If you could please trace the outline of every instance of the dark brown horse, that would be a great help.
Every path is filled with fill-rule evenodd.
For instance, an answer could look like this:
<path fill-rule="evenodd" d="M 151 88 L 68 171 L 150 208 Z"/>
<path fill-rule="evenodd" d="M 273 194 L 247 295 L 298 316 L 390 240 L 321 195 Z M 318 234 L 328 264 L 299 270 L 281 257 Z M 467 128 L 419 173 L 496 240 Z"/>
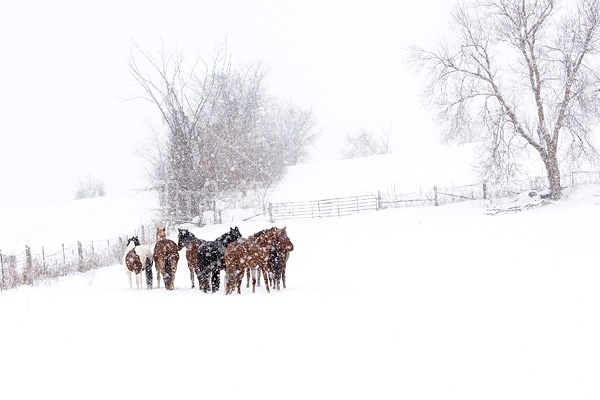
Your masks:
<path fill-rule="evenodd" d="M 166 238 L 166 232 L 165 228 L 157 228 L 156 239 L 157 241 L 154 248 L 154 260 L 157 273 L 157 284 L 160 289 L 160 277 L 162 277 L 166 290 L 174 290 L 174 282 L 177 265 L 179 259 L 178 246 L 174 241 Z"/>
<path fill-rule="evenodd" d="M 186 257 L 190 274 L 191 286 L 193 290 L 195 287 L 195 282 L 194 275 L 198 265 L 198 254 L 199 246 L 206 241 L 198 238 L 193 234 L 186 229 L 179 229 L 178 240 L 178 250 L 181 251 L 185 246 L 186 250 Z"/>
<path fill-rule="evenodd" d="M 278 229 L 275 227 L 258 236 L 251 236 L 246 240 L 233 243 L 228 247 L 225 253 L 225 260 L 226 274 L 225 281 L 226 285 L 225 290 L 225 294 L 230 294 L 237 289 L 237 293 L 241 294 L 240 286 L 244 275 L 244 271 L 247 267 L 251 271 L 253 283 L 253 293 L 255 292 L 256 280 L 256 271 L 262 272 L 266 290 L 270 293 L 268 277 L 268 267 L 271 251 L 274 246 L 278 246 L 289 251 L 293 250 L 293 245 L 287 235 L 286 228 Z"/>
<path fill-rule="evenodd" d="M 293 249 L 293 243 L 291 249 L 288 247 L 274 246 L 271 252 L 269 260 L 269 278 L 271 282 L 272 287 L 279 291 L 281 286 L 281 281 L 283 284 L 283 288 L 286 289 L 286 268 L 290 253 Z"/>

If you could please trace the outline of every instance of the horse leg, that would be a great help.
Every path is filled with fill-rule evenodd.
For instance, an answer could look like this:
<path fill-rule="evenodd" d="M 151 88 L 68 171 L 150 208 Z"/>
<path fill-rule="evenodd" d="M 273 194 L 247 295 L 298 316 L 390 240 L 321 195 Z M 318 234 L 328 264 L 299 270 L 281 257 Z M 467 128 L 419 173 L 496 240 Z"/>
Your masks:
<path fill-rule="evenodd" d="M 246 269 L 247 281 L 247 286 L 245 287 L 249 288 L 250 286 L 250 269 L 248 268 Z M 242 272 L 242 278 L 243 276 L 243 270 Z"/>
<path fill-rule="evenodd" d="M 196 274 L 198 281 L 198 287 L 200 291 L 204 291 L 204 270 L 202 267 L 198 267 L 196 270 Z"/>
<path fill-rule="evenodd" d="M 265 287 L 268 293 L 270 293 L 269 283 L 268 278 L 268 274 L 266 270 L 267 269 L 263 270 L 263 274 L 265 285 Z M 260 269 L 259 270 L 260 272 Z"/>
<path fill-rule="evenodd" d="M 194 272 L 192 268 L 190 267 L 189 271 L 190 271 L 191 288 L 194 289 L 195 287 L 194 276 Z"/>
<path fill-rule="evenodd" d="M 252 292 L 255 293 L 256 281 L 256 272 L 255 268 L 249 267 L 247 268 L 251 269 L 252 281 Z"/>
<path fill-rule="evenodd" d="M 171 259 L 170 255 L 167 255 L 166 258 L 165 263 L 165 267 L 163 275 L 163 278 L 165 289 L 170 290 L 172 290 L 173 280 L 172 272 Z"/>
<path fill-rule="evenodd" d="M 199 281 L 199 289 L 207 294 L 209 285 L 208 280 L 208 272 L 207 268 L 203 268 L 200 270 Z"/>
<path fill-rule="evenodd" d="M 220 270 L 217 266 L 212 272 L 211 283 L 212 289 L 212 293 L 214 293 L 218 291 L 220 287 Z"/>
<path fill-rule="evenodd" d="M 238 267 L 236 267 L 236 278 L 235 285 L 237 288 L 237 293 L 238 295 L 241 294 L 241 284 L 243 279 L 244 271 L 244 270 Z M 250 271 L 246 272 L 249 273 L 249 272 Z"/>
<path fill-rule="evenodd" d="M 155 263 L 156 272 L 157 286 L 159 288 L 161 287 L 160 284 L 162 273 L 161 274 L 161 269 L 163 268 L 161 264 L 162 262 L 162 260 L 156 260 Z"/>

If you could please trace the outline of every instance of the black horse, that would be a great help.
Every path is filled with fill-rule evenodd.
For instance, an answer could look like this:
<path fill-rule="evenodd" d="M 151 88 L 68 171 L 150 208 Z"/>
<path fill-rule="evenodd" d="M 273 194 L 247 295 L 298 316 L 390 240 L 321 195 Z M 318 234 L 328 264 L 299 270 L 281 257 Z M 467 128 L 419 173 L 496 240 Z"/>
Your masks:
<path fill-rule="evenodd" d="M 198 262 L 196 270 L 196 274 L 199 284 L 199 289 L 205 292 L 212 291 L 213 293 L 219 290 L 220 282 L 220 271 L 225 268 L 224 259 L 225 251 L 228 245 L 243 237 L 242 236 L 237 226 L 234 228 L 230 228 L 230 231 L 222 235 L 213 241 L 207 241 L 201 244 L 198 248 Z"/>

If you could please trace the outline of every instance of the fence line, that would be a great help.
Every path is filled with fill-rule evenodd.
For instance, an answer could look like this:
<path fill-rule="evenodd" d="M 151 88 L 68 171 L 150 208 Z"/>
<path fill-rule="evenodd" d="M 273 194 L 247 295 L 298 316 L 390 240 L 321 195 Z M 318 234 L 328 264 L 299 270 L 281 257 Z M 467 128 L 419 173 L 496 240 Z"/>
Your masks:
<path fill-rule="evenodd" d="M 497 183 L 485 182 L 462 186 L 421 188 L 418 193 L 383 193 L 379 192 L 375 195 L 368 195 L 299 202 L 269 203 L 269 218 L 272 223 L 277 220 L 311 218 L 318 218 L 349 215 L 362 211 L 404 207 L 425 206 L 436 206 L 463 201 L 481 199 L 489 199 L 510 197 L 527 190 L 542 190 L 547 187 L 547 177 L 534 177 L 529 179 L 515 180 Z M 600 171 L 574 171 L 563 176 L 563 181 L 569 182 L 566 187 L 574 187 L 585 184 L 600 183 Z"/>
<path fill-rule="evenodd" d="M 269 203 L 269 215 L 270 221 L 291 219 L 312 218 L 321 218 L 350 215 L 361 211 L 376 210 L 379 208 L 378 199 L 376 195 L 361 195 L 363 196 L 343 197 L 310 201 L 279 203 Z"/>
<path fill-rule="evenodd" d="M 83 272 L 121 262 L 127 241 L 128 236 L 124 235 L 116 238 L 90 241 L 80 241 L 66 246 L 63 242 L 56 251 L 48 252 L 47 247 L 43 245 L 35 249 L 26 244 L 23 252 L 16 254 L 3 254 L 0 249 L 0 291 L 9 289 L 24 285 L 36 285 L 47 280 L 71 274 L 77 272 Z M 138 236 L 142 244 L 149 244 L 151 231 L 148 226 L 142 226 L 139 231 Z"/>

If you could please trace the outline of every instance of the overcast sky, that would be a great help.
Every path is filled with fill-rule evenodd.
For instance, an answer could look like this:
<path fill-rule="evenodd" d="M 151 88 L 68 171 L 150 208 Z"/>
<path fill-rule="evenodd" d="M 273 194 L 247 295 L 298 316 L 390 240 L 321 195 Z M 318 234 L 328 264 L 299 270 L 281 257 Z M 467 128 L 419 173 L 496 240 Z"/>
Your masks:
<path fill-rule="evenodd" d="M 318 161 L 338 159 L 344 134 L 364 128 L 375 133 L 391 129 L 393 150 L 398 151 L 435 144 L 438 132 L 428 113 L 420 103 L 417 79 L 405 64 L 405 48 L 412 43 L 429 46 L 439 41 L 447 27 L 452 0 L 422 0 L 417 2 L 377 1 L 250 1 L 137 1 L 111 0 L 100 2 L 25 0 L 4 5 L 0 19 L 0 206 L 61 201 L 73 198 L 80 181 L 89 175 L 103 182 L 109 195 L 144 187 L 145 173 L 143 161 L 136 153 L 153 128 L 160 128 L 160 119 L 156 109 L 142 101 L 124 100 L 138 89 L 128 69 L 126 60 L 132 40 L 148 51 L 157 50 L 162 45 L 208 51 L 226 38 L 234 63 L 261 62 L 269 67 L 268 88 L 270 93 L 312 110 L 323 133 L 312 159 Z"/>

